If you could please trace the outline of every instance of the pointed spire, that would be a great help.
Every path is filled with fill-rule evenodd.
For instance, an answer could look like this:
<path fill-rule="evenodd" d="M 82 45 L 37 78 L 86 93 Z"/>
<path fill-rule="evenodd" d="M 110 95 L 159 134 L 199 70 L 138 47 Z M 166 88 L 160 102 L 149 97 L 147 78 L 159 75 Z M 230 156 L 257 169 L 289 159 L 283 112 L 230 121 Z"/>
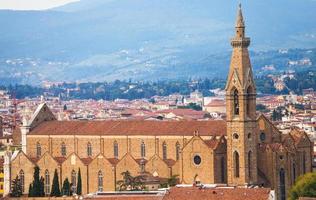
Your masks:
<path fill-rule="evenodd" d="M 237 14 L 236 27 L 245 27 L 244 21 L 242 13 L 241 3 L 239 3 L 239 6 Z"/>

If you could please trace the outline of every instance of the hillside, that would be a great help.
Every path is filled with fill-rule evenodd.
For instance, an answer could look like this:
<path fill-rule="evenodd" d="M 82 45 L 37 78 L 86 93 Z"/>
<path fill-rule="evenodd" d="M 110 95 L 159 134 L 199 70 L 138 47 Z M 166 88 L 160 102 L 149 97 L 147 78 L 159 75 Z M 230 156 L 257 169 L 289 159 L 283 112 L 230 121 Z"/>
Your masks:
<path fill-rule="evenodd" d="M 234 25 L 236 10 L 236 2 L 227 0 L 196 0 L 192 1 L 178 0 L 82 0 L 52 10 L 40 11 L 12 11 L 4 10 L 0 11 L 0 77 L 2 81 L 38 84 L 45 80 L 54 81 L 99 81 L 119 79 L 168 79 L 207 76 L 211 78 L 223 74 L 228 66 L 230 46 L 229 39 L 234 33 Z M 308 0 L 269 0 L 265 1 L 253 0 L 243 4 L 247 27 L 247 33 L 252 39 L 251 50 L 255 52 L 286 48 L 316 48 L 316 12 L 316 1 Z"/>

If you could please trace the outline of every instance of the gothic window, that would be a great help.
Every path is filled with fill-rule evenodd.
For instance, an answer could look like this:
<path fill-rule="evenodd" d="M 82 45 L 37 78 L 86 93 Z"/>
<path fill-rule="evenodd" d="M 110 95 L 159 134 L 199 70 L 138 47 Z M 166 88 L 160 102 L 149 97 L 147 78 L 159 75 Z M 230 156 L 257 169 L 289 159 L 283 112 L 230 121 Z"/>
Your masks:
<path fill-rule="evenodd" d="M 176 160 L 179 160 L 180 156 L 180 145 L 178 141 L 176 144 Z"/>
<path fill-rule="evenodd" d="M 280 200 L 286 200 L 286 196 L 285 183 L 285 171 L 282 167 L 279 172 L 280 192 Z"/>
<path fill-rule="evenodd" d="M 236 88 L 233 93 L 233 102 L 234 106 L 233 104 L 234 111 L 234 115 L 239 115 L 239 98 L 238 91 Z"/>
<path fill-rule="evenodd" d="M 166 160 L 167 158 L 167 145 L 164 141 L 162 146 L 163 148 L 163 159 Z"/>
<path fill-rule="evenodd" d="M 73 170 L 72 169 L 71 176 L 71 180 L 72 188 L 71 188 L 74 194 L 75 192 L 76 194 L 76 187 L 77 175 L 75 171 Z"/>
<path fill-rule="evenodd" d="M 251 162 L 252 158 L 252 153 L 250 150 L 248 153 L 248 177 L 251 178 L 252 177 L 251 173 L 251 169 L 252 165 L 251 167 L 252 160 Z"/>
<path fill-rule="evenodd" d="M 247 110 L 246 108 L 247 116 L 251 115 L 250 114 L 251 106 L 251 102 L 252 100 L 251 95 L 253 92 L 252 88 L 250 85 L 247 90 Z"/>
<path fill-rule="evenodd" d="M 293 181 L 292 179 L 293 185 L 295 183 L 296 175 L 296 166 L 294 162 L 292 166 L 293 173 L 292 178 L 293 176 Z"/>
<path fill-rule="evenodd" d="M 50 177 L 49 172 L 47 169 L 45 172 L 45 194 L 48 195 L 50 194 Z"/>
<path fill-rule="evenodd" d="M 236 178 L 239 178 L 239 165 L 240 167 L 239 162 L 239 155 L 237 151 L 235 151 L 233 156 L 234 160 L 234 174 Z"/>
<path fill-rule="evenodd" d="M 248 133 L 247 137 L 250 141 L 252 135 L 250 134 L 252 133 Z"/>
<path fill-rule="evenodd" d="M 87 144 L 87 156 L 92 156 L 92 146 L 90 142 Z"/>
<path fill-rule="evenodd" d="M 142 141 L 141 146 L 141 156 L 142 158 L 146 157 L 146 149 L 144 141 Z"/>
<path fill-rule="evenodd" d="M 65 143 L 62 143 L 61 146 L 61 154 L 62 156 L 66 156 L 67 151 L 66 153 L 66 147 Z"/>
<path fill-rule="evenodd" d="M 36 153 L 37 157 L 40 157 L 41 155 L 41 146 L 39 142 L 37 142 L 36 147 Z"/>
<path fill-rule="evenodd" d="M 22 191 L 23 194 L 25 190 L 25 175 L 23 170 L 20 170 L 19 175 L 20 183 Z"/>
<path fill-rule="evenodd" d="M 264 132 L 261 132 L 260 134 L 260 138 L 261 142 L 264 142 L 266 138 L 266 136 Z"/>
<path fill-rule="evenodd" d="M 98 172 L 98 191 L 101 192 L 103 191 L 103 174 L 101 170 Z"/>
<path fill-rule="evenodd" d="M 114 158 L 118 158 L 118 144 L 115 140 L 114 144 L 113 148 L 115 149 L 113 149 L 114 153 Z"/>
<path fill-rule="evenodd" d="M 221 183 L 225 183 L 225 158 L 223 157 L 221 157 Z"/>

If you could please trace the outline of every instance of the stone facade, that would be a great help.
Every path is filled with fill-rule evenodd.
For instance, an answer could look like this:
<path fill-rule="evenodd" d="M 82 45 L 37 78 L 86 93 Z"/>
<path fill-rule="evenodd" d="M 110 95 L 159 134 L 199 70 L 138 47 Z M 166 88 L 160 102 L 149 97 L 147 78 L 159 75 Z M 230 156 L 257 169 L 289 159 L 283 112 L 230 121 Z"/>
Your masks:
<path fill-rule="evenodd" d="M 58 172 L 61 186 L 66 177 L 73 183 L 80 168 L 82 180 L 82 190 L 84 194 L 100 191 L 114 191 L 117 187 L 116 183 L 123 178 L 122 173 L 128 171 L 134 176 L 146 173 L 156 178 L 165 179 L 178 174 L 179 182 L 184 184 L 201 183 L 206 184 L 225 183 L 231 186 L 259 185 L 270 188 L 276 191 L 278 199 L 285 200 L 287 192 L 298 176 L 311 171 L 312 163 L 312 143 L 304 132 L 294 128 L 289 134 L 281 134 L 271 122 L 261 114 L 258 118 L 256 112 L 256 89 L 253 77 L 248 50 L 250 39 L 245 36 L 245 26 L 242 13 L 239 7 L 236 25 L 236 35 L 232 40 L 233 52 L 226 87 L 226 102 L 227 120 L 193 121 L 126 121 L 122 120 L 114 121 L 57 121 L 45 104 L 40 105 L 31 121 L 23 125 L 19 132 L 23 151 L 17 152 L 13 155 L 7 154 L 6 160 L 10 160 L 10 164 L 5 164 L 5 170 L 13 178 L 24 172 L 24 193 L 28 192 L 28 187 L 32 180 L 33 169 L 36 165 L 40 167 L 42 176 L 49 174 L 48 189 L 51 185 L 55 168 Z M 7 184 L 5 193 L 9 192 Z"/>

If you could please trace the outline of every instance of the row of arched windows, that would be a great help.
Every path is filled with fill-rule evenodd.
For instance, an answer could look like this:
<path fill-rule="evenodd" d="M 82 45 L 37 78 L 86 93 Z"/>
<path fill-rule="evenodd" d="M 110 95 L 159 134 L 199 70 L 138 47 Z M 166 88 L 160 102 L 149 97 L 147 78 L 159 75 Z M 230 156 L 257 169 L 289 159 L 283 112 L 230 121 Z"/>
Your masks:
<path fill-rule="evenodd" d="M 236 150 L 233 155 L 234 165 L 234 176 L 237 178 L 241 177 L 240 176 L 240 157 L 238 152 Z M 252 173 L 251 169 L 252 165 L 251 166 L 252 160 L 252 151 L 249 151 L 247 156 L 248 166 L 247 171 L 249 179 L 250 178 L 252 177 Z"/>
<path fill-rule="evenodd" d="M 119 147 L 117 142 L 115 141 L 113 145 L 113 150 L 114 158 L 118 158 L 119 154 Z M 146 146 L 143 140 L 141 143 L 140 149 L 141 155 L 142 158 L 146 157 Z M 65 143 L 63 142 L 60 147 L 61 156 L 66 156 L 67 154 L 67 148 Z M 163 152 L 163 159 L 167 159 L 168 155 L 167 154 L 167 146 L 166 142 L 163 142 L 162 146 Z M 42 151 L 40 143 L 37 143 L 36 146 L 36 153 L 37 157 L 40 157 L 42 155 Z M 87 156 L 91 157 L 93 153 L 92 149 L 92 146 L 90 142 L 88 142 L 87 145 Z M 180 156 L 180 145 L 178 141 L 176 144 L 176 160 L 179 160 Z"/>

